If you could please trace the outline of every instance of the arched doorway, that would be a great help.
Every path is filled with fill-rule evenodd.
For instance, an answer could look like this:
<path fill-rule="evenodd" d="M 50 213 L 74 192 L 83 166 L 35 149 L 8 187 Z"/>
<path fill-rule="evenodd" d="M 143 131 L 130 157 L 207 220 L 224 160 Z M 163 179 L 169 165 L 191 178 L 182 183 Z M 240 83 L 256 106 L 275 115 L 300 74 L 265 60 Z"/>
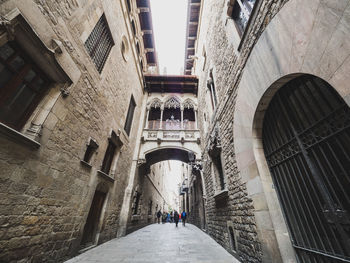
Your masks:
<path fill-rule="evenodd" d="M 350 262 L 350 163 L 350 109 L 344 101 L 330 85 L 321 79 L 311 75 L 304 75 L 294 79 L 286 84 L 275 94 L 265 114 L 263 125 L 263 147 L 267 161 L 289 229 L 292 243 L 300 262 Z"/>

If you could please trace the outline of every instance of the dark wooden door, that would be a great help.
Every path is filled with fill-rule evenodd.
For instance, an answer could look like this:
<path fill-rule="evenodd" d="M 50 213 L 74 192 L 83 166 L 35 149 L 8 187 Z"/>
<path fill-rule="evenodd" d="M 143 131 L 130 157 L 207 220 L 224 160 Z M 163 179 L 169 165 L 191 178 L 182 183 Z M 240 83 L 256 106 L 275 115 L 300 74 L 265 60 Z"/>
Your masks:
<path fill-rule="evenodd" d="M 98 191 L 96 191 L 91 205 L 86 223 L 84 229 L 83 235 L 82 242 L 81 241 L 82 246 L 86 246 L 93 245 L 95 240 L 95 238 L 98 228 L 99 221 L 101 216 L 101 213 L 106 195 L 105 193 Z"/>

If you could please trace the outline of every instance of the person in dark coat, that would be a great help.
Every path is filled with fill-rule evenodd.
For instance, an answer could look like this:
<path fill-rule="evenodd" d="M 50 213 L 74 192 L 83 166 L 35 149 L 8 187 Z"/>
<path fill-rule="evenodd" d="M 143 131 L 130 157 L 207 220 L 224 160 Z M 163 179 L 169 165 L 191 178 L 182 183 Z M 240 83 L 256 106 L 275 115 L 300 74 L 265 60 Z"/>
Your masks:
<path fill-rule="evenodd" d="M 160 223 L 160 218 L 162 215 L 162 213 L 160 209 L 157 213 L 157 219 L 159 225 Z"/>
<path fill-rule="evenodd" d="M 177 211 L 175 210 L 173 218 L 174 218 L 174 221 L 176 225 L 176 227 L 178 227 L 179 217 L 179 215 Z"/>

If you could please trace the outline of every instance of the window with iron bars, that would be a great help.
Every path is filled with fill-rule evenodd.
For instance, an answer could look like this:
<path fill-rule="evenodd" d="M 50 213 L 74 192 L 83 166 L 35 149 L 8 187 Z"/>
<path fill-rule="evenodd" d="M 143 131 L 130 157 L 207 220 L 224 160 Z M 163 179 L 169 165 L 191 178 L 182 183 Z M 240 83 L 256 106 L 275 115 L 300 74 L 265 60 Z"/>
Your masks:
<path fill-rule="evenodd" d="M 99 73 L 101 73 L 105 63 L 111 50 L 114 45 L 114 42 L 109 28 L 107 22 L 105 15 L 103 14 L 95 26 L 85 43 L 85 47 L 94 63 Z"/>
<path fill-rule="evenodd" d="M 247 26 L 255 4 L 256 4 L 257 0 L 236 0 L 233 5 L 231 16 L 233 19 L 235 23 L 238 32 L 241 38 Z"/>

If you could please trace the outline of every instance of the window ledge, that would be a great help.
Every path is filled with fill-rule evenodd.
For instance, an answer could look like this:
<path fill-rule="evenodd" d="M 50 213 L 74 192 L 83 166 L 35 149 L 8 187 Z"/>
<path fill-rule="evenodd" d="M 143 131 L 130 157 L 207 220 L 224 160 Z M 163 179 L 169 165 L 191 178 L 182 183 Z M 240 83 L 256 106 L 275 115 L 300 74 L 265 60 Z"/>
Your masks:
<path fill-rule="evenodd" d="M 100 170 L 97 171 L 97 172 L 99 175 L 105 179 L 109 180 L 109 181 L 113 182 L 116 180 L 114 178 Z"/>
<path fill-rule="evenodd" d="M 80 160 L 80 163 L 86 167 L 90 169 L 92 168 L 92 165 L 89 163 L 83 160 Z"/>
<path fill-rule="evenodd" d="M 215 193 L 214 198 L 216 201 L 220 201 L 225 200 L 228 198 L 228 191 L 229 190 L 225 189 L 223 190 L 222 190 L 218 192 Z"/>
<path fill-rule="evenodd" d="M 1 123 L 0 124 L 0 134 L 5 137 L 14 142 L 21 144 L 23 144 L 32 148 L 37 149 L 42 145 L 38 142 L 19 132 Z"/>

